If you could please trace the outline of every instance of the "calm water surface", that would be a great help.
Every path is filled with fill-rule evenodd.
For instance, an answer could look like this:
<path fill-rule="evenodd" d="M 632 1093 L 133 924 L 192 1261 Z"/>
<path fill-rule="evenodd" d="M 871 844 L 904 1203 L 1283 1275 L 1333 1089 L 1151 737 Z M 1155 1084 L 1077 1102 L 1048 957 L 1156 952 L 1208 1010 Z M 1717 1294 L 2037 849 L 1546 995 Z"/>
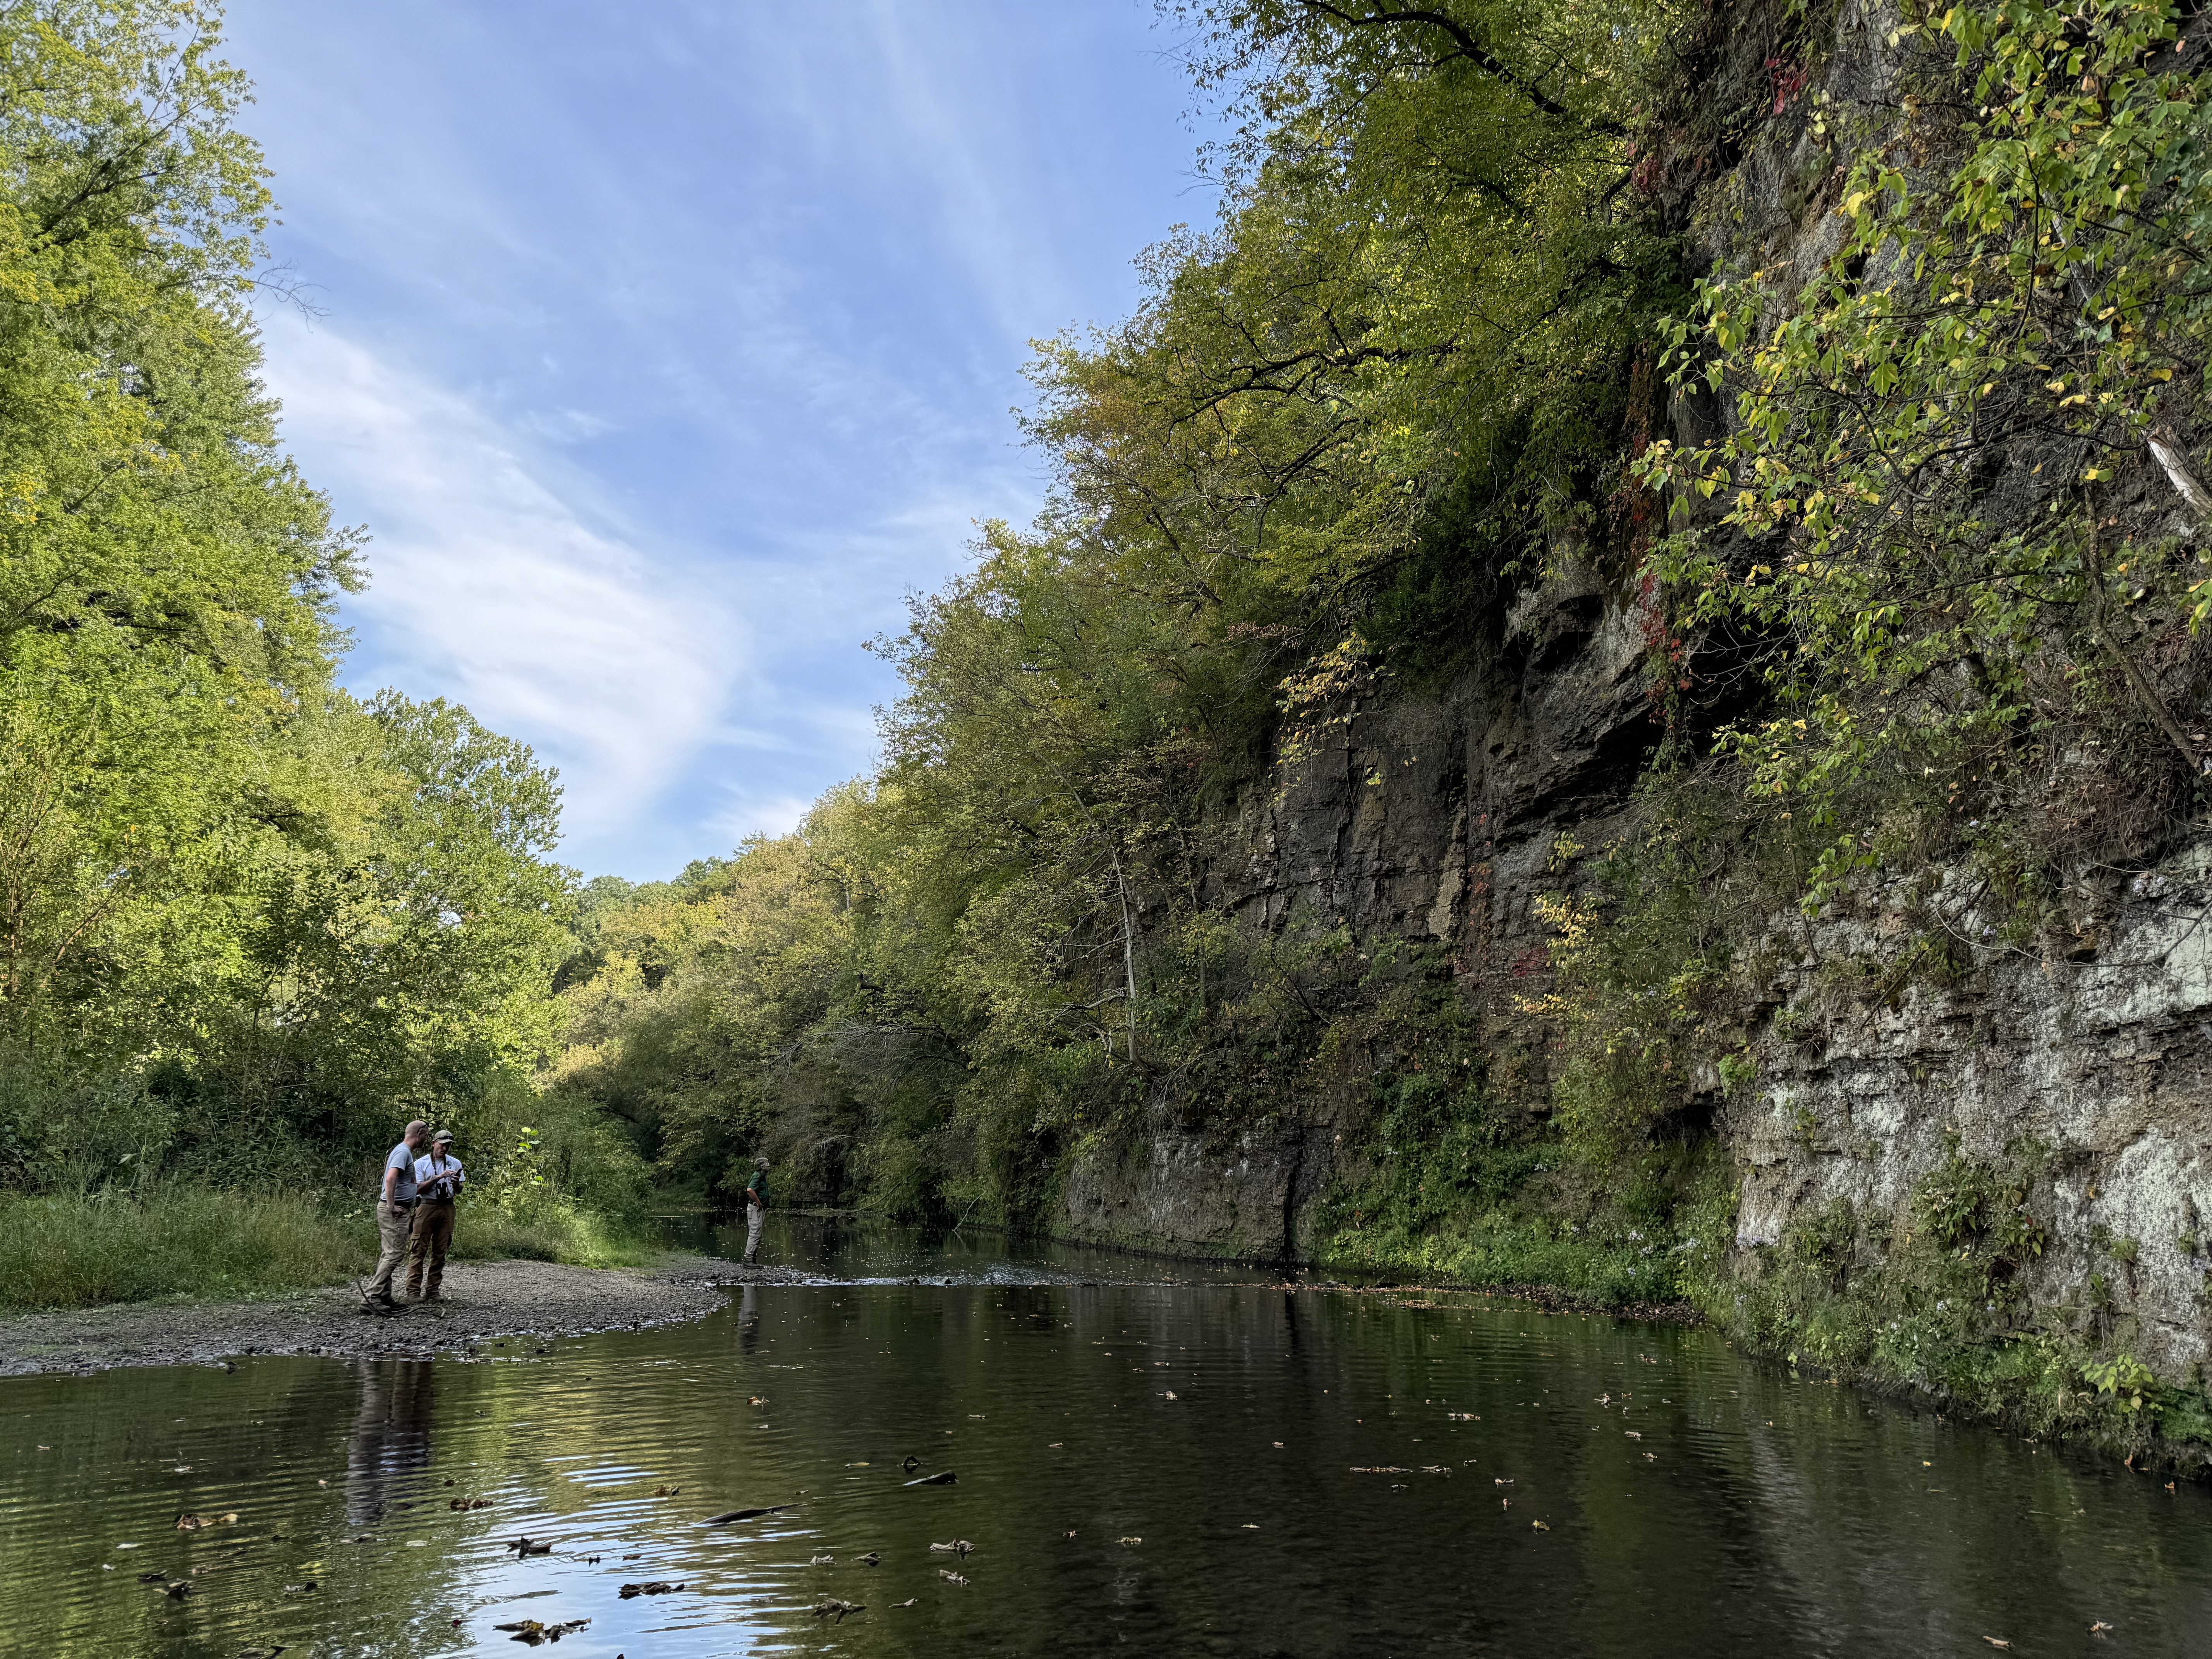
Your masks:
<path fill-rule="evenodd" d="M 1347 1292 L 1060 1249 L 1023 1259 L 991 1237 L 933 1244 L 885 1232 L 785 1223 L 770 1254 L 817 1262 L 848 1282 L 748 1289 L 708 1320 L 668 1331 L 499 1346 L 426 1363 L 255 1358 L 230 1374 L 198 1368 L 0 1381 L 0 1650 L 56 1656 L 424 1655 L 519 1652 L 499 1623 L 592 1620 L 559 1646 L 562 1656 L 1134 1654 L 1356 1656 L 1989 1655 L 1992 1636 L 2021 1656 L 2212 1654 L 2212 1502 L 2206 1494 L 1748 1364 L 1710 1334 L 1407 1292 Z M 754 1522 L 702 1528 L 716 1510 L 792 1504 Z M 866 1605 L 839 1626 L 811 1615 L 824 1595 Z M 181 1601 L 137 1581 L 154 1571 L 195 1586 Z M 185 1511 L 238 1519 L 189 1534 L 173 1529 Z M 957 1483 L 908 1487 L 907 1458 Z M 620 1586 L 656 1579 L 682 1589 L 623 1600 Z M 556 1547 L 525 1560 L 503 1545 L 522 1534 Z M 964 1561 L 927 1548 L 970 1540 Z"/>

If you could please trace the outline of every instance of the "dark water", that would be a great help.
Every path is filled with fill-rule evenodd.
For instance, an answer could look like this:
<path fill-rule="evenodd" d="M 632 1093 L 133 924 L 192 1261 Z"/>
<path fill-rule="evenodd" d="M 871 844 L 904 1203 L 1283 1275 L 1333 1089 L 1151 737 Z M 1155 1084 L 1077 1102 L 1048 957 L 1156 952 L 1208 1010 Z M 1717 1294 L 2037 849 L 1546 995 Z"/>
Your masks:
<path fill-rule="evenodd" d="M 1708 1334 L 1405 1292 L 1349 1293 L 1070 1251 L 1011 1262 L 995 1241 L 928 1248 L 885 1234 L 785 1230 L 778 1240 L 864 1280 L 945 1279 L 754 1288 L 702 1323 L 419 1363 L 255 1359 L 237 1367 L 0 1381 L 0 1649 L 46 1655 L 428 1655 L 517 1652 L 497 1623 L 592 1620 L 561 1654 L 1141 1655 L 1989 1655 L 1993 1636 L 2022 1656 L 2212 1654 L 2212 1504 L 2206 1494 L 1749 1365 Z M 701 1516 L 740 1505 L 796 1504 L 757 1522 L 702 1528 Z M 824 1595 L 867 1605 L 838 1626 L 809 1614 Z M 552 1555 L 520 1560 L 501 1544 L 520 1533 L 555 1541 Z M 154 1570 L 196 1586 L 182 1601 L 136 1582 Z M 620 1584 L 680 1581 L 675 1594 L 620 1600 Z M 905 1458 L 957 1485 L 906 1487 Z M 179 1534 L 180 1510 L 237 1521 Z M 927 1548 L 957 1538 L 975 1545 L 963 1562 Z"/>

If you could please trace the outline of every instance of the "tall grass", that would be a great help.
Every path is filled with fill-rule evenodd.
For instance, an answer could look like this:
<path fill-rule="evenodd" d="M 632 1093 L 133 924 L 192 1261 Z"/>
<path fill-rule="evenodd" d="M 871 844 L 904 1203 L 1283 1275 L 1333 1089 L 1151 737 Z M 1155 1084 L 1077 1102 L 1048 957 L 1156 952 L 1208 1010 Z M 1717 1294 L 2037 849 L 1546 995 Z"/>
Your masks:
<path fill-rule="evenodd" d="M 0 1309 L 70 1308 L 179 1295 L 239 1296 L 332 1283 L 374 1267 L 374 1228 L 341 1218 L 305 1196 L 236 1194 L 177 1186 L 145 1192 L 23 1197 L 0 1200 Z"/>
<path fill-rule="evenodd" d="M 334 1284 L 371 1273 L 378 1254 L 374 1223 L 364 1207 L 341 1212 L 303 1194 L 239 1194 L 178 1184 L 140 1191 L 0 1199 L 0 1311 L 72 1308 L 174 1297 L 226 1298 Z M 562 1205 L 545 1205 L 527 1221 L 514 1221 L 489 1203 L 464 1204 L 456 1229 L 454 1259 L 527 1258 L 594 1267 L 635 1265 L 655 1252 L 613 1228 L 598 1216 Z"/>

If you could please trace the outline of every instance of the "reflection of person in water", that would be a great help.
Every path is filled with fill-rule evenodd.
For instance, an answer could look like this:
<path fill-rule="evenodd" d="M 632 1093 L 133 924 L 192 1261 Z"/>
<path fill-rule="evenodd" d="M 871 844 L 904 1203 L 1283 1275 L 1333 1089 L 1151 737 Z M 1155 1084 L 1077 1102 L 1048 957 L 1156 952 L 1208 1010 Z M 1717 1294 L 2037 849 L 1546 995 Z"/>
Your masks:
<path fill-rule="evenodd" d="M 404 1472 L 425 1467 L 429 1462 L 435 1369 L 427 1361 L 368 1362 L 362 1366 L 360 1405 L 349 1447 L 347 1483 L 349 1517 L 355 1523 L 375 1520 L 383 1514 L 388 1480 Z"/>
<path fill-rule="evenodd" d="M 738 1323 L 738 1343 L 741 1350 L 750 1350 L 757 1346 L 758 1340 L 759 1311 L 757 1284 L 748 1282 L 742 1291 Z"/>

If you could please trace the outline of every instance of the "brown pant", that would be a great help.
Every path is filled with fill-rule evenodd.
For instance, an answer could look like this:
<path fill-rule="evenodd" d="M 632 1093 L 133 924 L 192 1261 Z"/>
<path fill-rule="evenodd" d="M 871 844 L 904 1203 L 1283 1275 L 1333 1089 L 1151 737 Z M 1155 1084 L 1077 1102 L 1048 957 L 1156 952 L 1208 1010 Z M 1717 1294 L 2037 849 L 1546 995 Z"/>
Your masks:
<path fill-rule="evenodd" d="M 413 1212 L 397 1209 L 380 1199 L 374 1207 L 380 1243 L 380 1261 L 368 1292 L 373 1298 L 389 1299 L 392 1276 L 408 1254 Z"/>
<path fill-rule="evenodd" d="M 422 1201 L 415 1207 L 406 1282 L 408 1295 L 436 1298 L 440 1293 L 444 1265 L 453 1237 L 456 1204 L 447 1201 Z"/>

